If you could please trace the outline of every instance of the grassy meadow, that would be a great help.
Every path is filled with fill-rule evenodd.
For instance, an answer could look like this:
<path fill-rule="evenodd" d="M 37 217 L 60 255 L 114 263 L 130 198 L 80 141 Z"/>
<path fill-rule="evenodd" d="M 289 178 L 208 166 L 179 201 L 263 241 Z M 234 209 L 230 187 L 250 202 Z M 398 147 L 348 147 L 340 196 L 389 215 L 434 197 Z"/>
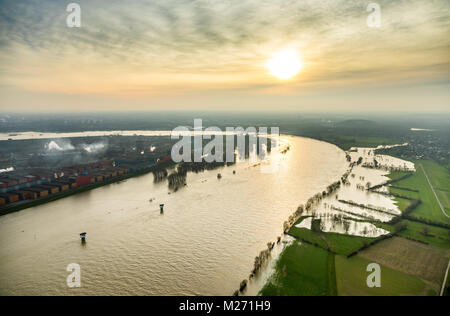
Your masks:
<path fill-rule="evenodd" d="M 405 296 L 420 295 L 424 296 L 433 295 L 437 293 L 423 281 L 418 278 L 389 268 L 385 266 L 381 265 L 381 287 L 368 288 L 366 281 L 370 273 L 366 271 L 368 265 L 373 262 L 358 255 L 350 258 L 342 256 L 336 256 L 335 260 L 336 268 L 336 275 L 338 294 L 341 296 Z"/>
<path fill-rule="evenodd" d="M 334 273 L 334 255 L 320 248 L 304 243 L 295 241 L 285 249 L 276 263 L 276 270 L 261 291 L 260 294 L 264 296 L 317 296 L 336 295 L 336 281 Z"/>
<path fill-rule="evenodd" d="M 427 221 L 439 223 L 446 225 L 450 225 L 450 219 L 443 214 L 423 171 L 421 166 L 423 166 L 441 202 L 448 214 L 450 214 L 449 193 L 450 195 L 450 176 L 448 171 L 443 167 L 431 161 L 415 161 L 416 172 L 412 176 L 397 182 L 389 189 L 391 193 L 408 197 L 412 199 L 421 199 L 422 203 L 410 214 L 411 217 Z M 408 205 L 405 199 L 396 198 L 399 208 L 403 211 Z M 399 177 L 398 173 L 394 173 L 389 176 L 394 179 Z"/>
<path fill-rule="evenodd" d="M 450 230 L 443 228 L 424 224 L 412 221 L 405 220 L 401 222 L 407 223 L 407 229 L 399 233 L 399 236 L 418 241 L 431 245 L 442 248 L 450 250 Z"/>
<path fill-rule="evenodd" d="M 450 256 L 450 251 L 440 248 L 399 237 L 394 237 L 383 241 L 359 253 L 359 256 L 364 258 L 372 262 L 376 262 L 389 268 L 418 278 L 425 282 L 438 293 L 441 287 L 442 283 Z"/>

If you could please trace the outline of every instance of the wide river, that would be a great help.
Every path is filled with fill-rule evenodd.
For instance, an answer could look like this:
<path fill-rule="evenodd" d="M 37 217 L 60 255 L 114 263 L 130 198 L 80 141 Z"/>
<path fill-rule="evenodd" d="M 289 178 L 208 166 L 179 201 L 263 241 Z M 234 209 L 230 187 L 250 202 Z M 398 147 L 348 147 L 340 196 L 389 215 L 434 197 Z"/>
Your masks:
<path fill-rule="evenodd" d="M 277 173 L 262 173 L 259 167 L 250 166 L 245 162 L 233 166 L 197 174 L 188 173 L 187 186 L 175 193 L 169 194 L 166 182 L 154 183 L 151 173 L 43 205 L 0 217 L 0 295 L 231 295 L 248 276 L 253 266 L 255 256 L 282 233 L 283 222 L 294 212 L 297 206 L 338 179 L 347 169 L 345 153 L 331 144 L 301 137 L 282 136 L 290 145 L 290 149 L 282 158 Z M 70 289 L 65 280 L 69 274 L 66 269 L 71 262 L 81 266 L 81 287 Z M 87 243 L 82 245 L 79 238 L 79 232 L 87 232 Z M 159 203 L 165 203 L 165 212 L 161 215 L 159 211 Z M 222 174 L 222 180 L 217 178 L 218 173 Z"/>

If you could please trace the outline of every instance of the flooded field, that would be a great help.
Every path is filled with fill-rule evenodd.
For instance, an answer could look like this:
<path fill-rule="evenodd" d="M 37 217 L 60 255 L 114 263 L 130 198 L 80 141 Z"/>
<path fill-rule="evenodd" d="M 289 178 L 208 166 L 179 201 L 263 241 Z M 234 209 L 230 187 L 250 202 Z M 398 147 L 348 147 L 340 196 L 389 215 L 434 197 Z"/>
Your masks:
<path fill-rule="evenodd" d="M 260 167 L 244 163 L 198 174 L 188 173 L 187 186 L 174 193 L 169 191 L 166 182 L 154 183 L 152 174 L 141 176 L 26 210 L 0 217 L 0 294 L 48 295 L 52 294 L 73 295 L 131 294 L 140 295 L 230 295 L 250 273 L 256 255 L 282 234 L 283 223 L 292 212 L 314 194 L 323 190 L 331 183 L 338 180 L 348 167 L 344 152 L 332 145 L 309 139 L 287 136 L 282 139 L 290 143 L 290 150 L 281 157 L 279 171 L 272 174 L 260 173 Z M 66 284 L 67 273 L 66 268 L 71 262 L 81 265 L 82 288 L 69 289 Z M 79 239 L 79 232 L 87 232 L 87 243 L 82 245 Z M 165 203 L 164 215 L 159 212 L 159 203 Z M 264 273 L 259 284 L 264 284 Z M 216 178 L 218 173 L 222 175 L 221 179 Z"/>
<path fill-rule="evenodd" d="M 401 213 L 392 197 L 367 190 L 370 187 L 384 183 L 390 180 L 387 176 L 391 170 L 414 171 L 414 164 L 397 158 L 385 155 L 375 155 L 373 148 L 354 148 L 348 152 L 352 162 L 360 162 L 359 164 L 355 164 L 351 170 L 346 184 L 340 187 L 338 191 L 322 200 L 316 209 L 310 214 L 319 217 L 324 217 L 343 216 L 360 220 L 366 219 L 387 222 Z M 327 220 L 328 224 L 324 224 L 328 227 L 332 226 L 331 220 Z M 378 191 L 386 192 L 387 187 L 383 187 Z M 365 231 L 369 227 L 363 227 L 361 231 Z"/>
<path fill-rule="evenodd" d="M 371 223 L 359 222 L 347 219 L 341 218 L 337 216 L 332 216 L 328 215 L 321 217 L 320 230 L 324 232 L 330 232 L 355 236 L 365 237 L 369 237 L 371 238 L 379 236 L 390 233 L 383 229 L 377 227 Z M 312 229 L 313 217 L 307 217 L 299 223 L 296 227 L 301 228 Z"/>
<path fill-rule="evenodd" d="M 275 258 L 269 258 L 266 270 L 271 272 L 265 284 L 258 293 L 264 295 L 336 295 L 337 288 L 331 286 L 336 280 L 333 276 L 334 268 L 330 269 L 335 261 L 335 255 L 345 258 L 353 255 L 371 243 L 375 242 L 378 237 L 384 238 L 392 234 L 388 225 L 382 223 L 397 219 L 401 212 L 395 201 L 393 196 L 381 191 L 375 191 L 373 187 L 380 187 L 384 190 L 390 179 L 387 175 L 394 171 L 404 175 L 411 175 L 407 172 L 414 171 L 414 165 L 408 162 L 388 156 L 376 155 L 373 148 L 353 148 L 345 154 L 349 167 L 343 175 L 340 182 L 334 183 L 323 192 L 319 192 L 309 199 L 306 205 L 300 207 L 289 219 L 285 227 L 286 236 L 291 237 L 296 241 L 292 244 L 284 243 L 282 251 L 276 251 Z"/>

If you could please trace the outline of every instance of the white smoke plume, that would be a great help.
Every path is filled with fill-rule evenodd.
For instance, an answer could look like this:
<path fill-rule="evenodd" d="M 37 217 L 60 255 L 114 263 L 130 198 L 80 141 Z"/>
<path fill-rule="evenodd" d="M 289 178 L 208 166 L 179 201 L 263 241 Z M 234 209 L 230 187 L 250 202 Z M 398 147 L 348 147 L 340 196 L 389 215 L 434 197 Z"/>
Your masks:
<path fill-rule="evenodd" d="M 106 151 L 107 147 L 108 147 L 108 143 L 104 141 L 100 142 L 98 142 L 90 144 L 83 144 L 79 145 L 79 147 L 89 154 L 98 154 L 103 152 Z"/>
<path fill-rule="evenodd" d="M 61 151 L 74 150 L 75 148 L 70 142 L 62 140 L 58 140 L 58 142 L 52 140 L 46 145 L 46 149 L 50 151 Z"/>
<path fill-rule="evenodd" d="M 54 152 L 59 152 L 73 150 L 77 149 L 83 151 L 88 154 L 94 154 L 92 155 L 99 154 L 105 152 L 108 147 L 108 142 L 104 141 L 88 144 L 85 143 L 74 146 L 70 141 L 60 140 L 55 141 L 53 140 L 45 145 L 46 150 Z"/>
<path fill-rule="evenodd" d="M 0 173 L 3 173 L 10 172 L 14 171 L 14 167 L 10 167 L 5 169 L 0 169 Z"/>

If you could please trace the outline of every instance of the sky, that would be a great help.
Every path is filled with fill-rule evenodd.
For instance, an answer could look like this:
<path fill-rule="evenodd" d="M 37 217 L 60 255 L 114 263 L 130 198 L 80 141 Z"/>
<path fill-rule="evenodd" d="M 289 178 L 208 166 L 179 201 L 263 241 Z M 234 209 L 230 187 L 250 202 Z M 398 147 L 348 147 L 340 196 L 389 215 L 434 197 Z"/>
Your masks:
<path fill-rule="evenodd" d="M 208 110 L 371 111 L 450 111 L 450 0 L 376 0 L 380 7 L 381 27 L 368 27 L 367 5 L 373 1 L 339 0 L 164 0 L 141 1 L 95 0 L 77 1 L 81 9 L 81 27 L 69 28 L 66 23 L 68 1 L 48 1 L 0 0 L 0 111 L 117 111 L 140 110 Z M 281 80 L 271 74 L 268 63 L 278 53 L 287 50 L 295 53 L 301 64 L 301 71 L 291 79 Z"/>

